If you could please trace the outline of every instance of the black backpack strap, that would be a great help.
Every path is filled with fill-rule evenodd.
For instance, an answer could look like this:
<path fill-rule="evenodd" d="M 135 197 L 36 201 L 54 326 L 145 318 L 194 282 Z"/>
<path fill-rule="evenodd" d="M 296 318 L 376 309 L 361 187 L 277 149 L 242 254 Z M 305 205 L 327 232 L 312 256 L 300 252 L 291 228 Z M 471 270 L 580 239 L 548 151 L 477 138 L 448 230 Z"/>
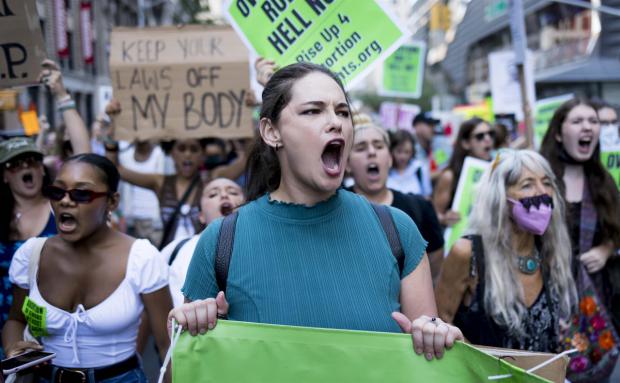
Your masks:
<path fill-rule="evenodd" d="M 165 247 L 167 238 L 170 234 L 174 228 L 174 226 L 177 222 L 178 215 L 182 207 L 186 202 L 190 195 L 192 191 L 199 182 L 200 180 L 200 176 L 196 175 L 178 202 L 173 213 L 168 221 L 165 225 L 163 232 L 162 238 L 160 243 L 158 249 L 161 250 Z"/>
<path fill-rule="evenodd" d="M 180 250 L 192 237 L 187 237 L 189 238 L 185 238 L 178 242 L 178 243 L 173 250 L 169 259 L 168 264 L 168 265 L 172 265 L 173 262 L 177 256 Z"/>
<path fill-rule="evenodd" d="M 371 203 L 372 207 L 376 214 L 380 222 L 387 237 L 392 253 L 396 260 L 399 268 L 399 273 L 402 277 L 402 272 L 404 268 L 405 255 L 402 246 L 398 232 L 388 206 Z"/>
<path fill-rule="evenodd" d="M 224 219 L 221 225 L 216 249 L 215 268 L 215 276 L 219 291 L 226 291 L 226 287 L 230 261 L 232 254 L 235 233 L 235 229 L 238 216 L 238 212 L 236 211 L 223 218 Z"/>
<path fill-rule="evenodd" d="M 471 234 L 469 235 L 465 235 L 464 238 L 469 239 L 472 243 L 472 255 L 470 263 L 470 268 L 469 272 L 471 277 L 481 276 L 480 282 L 484 280 L 484 250 L 481 235 Z"/>

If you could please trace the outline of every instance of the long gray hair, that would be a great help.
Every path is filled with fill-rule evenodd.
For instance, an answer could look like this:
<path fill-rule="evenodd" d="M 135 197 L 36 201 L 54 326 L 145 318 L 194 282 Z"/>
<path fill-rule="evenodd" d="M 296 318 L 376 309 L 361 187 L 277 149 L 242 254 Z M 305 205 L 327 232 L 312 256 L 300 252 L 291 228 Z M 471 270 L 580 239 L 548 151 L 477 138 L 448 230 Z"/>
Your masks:
<path fill-rule="evenodd" d="M 528 311 L 524 303 L 524 293 L 514 269 L 514 252 L 511 240 L 513 223 L 507 198 L 507 188 L 516 184 L 525 170 L 529 170 L 535 173 L 544 173 L 551 181 L 554 189 L 553 202 L 554 207 L 550 224 L 542 238 L 541 254 L 545 270 L 549 271 L 550 278 L 547 282 L 552 294 L 559 298 L 560 317 L 564 319 L 568 318 L 577 300 L 576 290 L 571 268 L 571 244 L 565 222 L 565 205 L 557 185 L 554 173 L 546 160 L 537 152 L 530 150 L 502 150 L 498 154 L 493 164 L 483 175 L 478 187 L 477 196 L 470 219 L 469 232 L 481 235 L 485 253 L 485 286 L 484 303 L 486 311 L 494 320 L 516 334 L 522 334 L 522 320 Z"/>

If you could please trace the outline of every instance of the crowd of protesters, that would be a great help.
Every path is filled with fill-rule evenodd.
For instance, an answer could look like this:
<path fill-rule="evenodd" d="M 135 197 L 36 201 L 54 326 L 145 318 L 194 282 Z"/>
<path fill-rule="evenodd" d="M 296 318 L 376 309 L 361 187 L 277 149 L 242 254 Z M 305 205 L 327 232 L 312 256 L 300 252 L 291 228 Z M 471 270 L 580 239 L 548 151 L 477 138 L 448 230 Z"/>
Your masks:
<path fill-rule="evenodd" d="M 114 141 L 114 119 L 123 109 L 113 100 L 88 131 L 62 81 L 60 70 L 53 62 L 44 61 L 40 79 L 54 97 L 64 124 L 52 131 L 43 119 L 37 142 L 23 136 L 0 141 L 0 267 L 4 270 L 0 293 L 3 355 L 10 357 L 31 349 L 56 352 L 56 359 L 36 371 L 39 381 L 146 382 L 140 359 L 147 336 L 152 336 L 162 359 L 169 346 L 167 326 L 173 318 L 193 335 L 213 329 L 219 318 L 265 323 L 375 331 L 411 333 L 414 351 L 428 359 L 441 358 L 457 339 L 488 346 L 557 353 L 575 346 L 584 352 L 583 342 L 564 342 L 566 330 L 584 308 L 584 281 L 588 282 L 608 341 L 586 362 L 595 365 L 617 346 L 620 323 L 620 206 L 617 186 L 600 161 L 600 142 L 619 143 L 617 111 L 608 103 L 575 98 L 557 108 L 539 151 L 513 149 L 507 127 L 474 117 L 460 124 L 447 163 L 441 167 L 434 158 L 433 141 L 441 122 L 426 111 L 415 116 L 410 130 L 388 131 L 368 115 L 354 112 L 338 76 L 317 65 L 296 64 L 277 70 L 273 62 L 260 58 L 256 64 L 258 80 L 264 87 L 254 140 L 227 141 L 216 138 L 121 142 Z M 466 156 L 490 163 L 479 183 L 465 235 L 449 249 L 444 243 L 444 232 L 464 218 L 451 208 Z M 610 370 L 593 374 L 592 381 L 607 381 Z"/>

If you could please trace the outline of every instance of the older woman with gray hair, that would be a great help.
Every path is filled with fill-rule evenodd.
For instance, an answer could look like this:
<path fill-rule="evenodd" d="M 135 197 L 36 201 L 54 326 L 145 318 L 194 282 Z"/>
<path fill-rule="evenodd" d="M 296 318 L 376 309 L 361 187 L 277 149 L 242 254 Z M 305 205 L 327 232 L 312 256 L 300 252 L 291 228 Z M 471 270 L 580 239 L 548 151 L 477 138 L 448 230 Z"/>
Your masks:
<path fill-rule="evenodd" d="M 560 343 L 559 332 L 559 321 L 569 317 L 577 299 L 576 291 L 570 265 L 571 254 L 570 241 L 564 219 L 565 209 L 561 194 L 558 189 L 555 176 L 548 163 L 540 154 L 530 150 L 502 150 L 482 178 L 470 220 L 469 235 L 457 241 L 445 261 L 437 284 L 436 293 L 439 314 L 445 321 L 453 323 L 461 329 L 468 340 L 475 344 L 543 352 L 556 352 Z"/>

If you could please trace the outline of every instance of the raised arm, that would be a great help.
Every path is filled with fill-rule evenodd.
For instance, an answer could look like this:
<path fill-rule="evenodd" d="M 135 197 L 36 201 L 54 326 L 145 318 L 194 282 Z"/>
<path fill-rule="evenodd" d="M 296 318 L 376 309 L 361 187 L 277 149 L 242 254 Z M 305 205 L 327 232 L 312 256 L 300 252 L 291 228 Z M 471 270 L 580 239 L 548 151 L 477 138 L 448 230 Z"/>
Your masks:
<path fill-rule="evenodd" d="M 91 151 L 89 133 L 83 120 L 77 111 L 75 103 L 67 91 L 64 86 L 60 69 L 56 63 L 50 60 L 46 60 L 42 62 L 43 69 L 38 79 L 50 90 L 57 104 L 58 110 L 61 114 L 65 123 L 66 128 L 65 132 L 68 136 L 72 146 L 74 154 L 88 153 Z"/>
<path fill-rule="evenodd" d="M 136 172 L 126 168 L 120 163 L 118 154 L 119 148 L 118 142 L 113 139 L 115 128 L 115 119 L 121 112 L 121 106 L 119 102 L 113 98 L 106 107 L 105 111 L 110 116 L 111 120 L 110 127 L 104 139 L 105 156 L 115 164 L 120 174 L 122 180 L 137 186 L 152 190 L 158 195 L 164 183 L 164 175 L 152 173 L 154 174 Z"/>
<path fill-rule="evenodd" d="M 227 178 L 233 180 L 237 179 L 245 172 L 247 163 L 247 154 L 249 150 L 248 147 L 250 144 L 251 140 L 238 140 L 233 142 L 237 154 L 237 158 L 229 164 L 215 168 L 210 175 L 210 179 L 221 178 Z"/>

